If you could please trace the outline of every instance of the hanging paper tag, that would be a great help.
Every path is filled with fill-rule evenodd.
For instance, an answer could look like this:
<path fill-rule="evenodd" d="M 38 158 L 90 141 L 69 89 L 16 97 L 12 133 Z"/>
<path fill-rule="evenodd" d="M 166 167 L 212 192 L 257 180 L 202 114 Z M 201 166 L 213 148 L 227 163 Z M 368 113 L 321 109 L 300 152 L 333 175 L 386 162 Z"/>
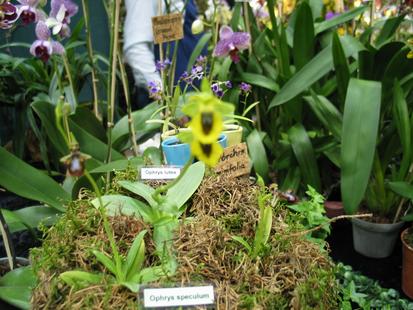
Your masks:
<path fill-rule="evenodd" d="M 229 178 L 234 178 L 242 175 L 246 175 L 250 173 L 250 169 L 248 152 L 246 143 L 242 143 L 229 147 L 225 148 L 220 160 L 217 165 L 215 169 L 217 173 L 226 175 Z"/>
<path fill-rule="evenodd" d="M 181 169 L 176 167 L 142 167 L 140 171 L 140 176 L 142 180 L 169 180 L 177 178 L 179 176 Z"/>
<path fill-rule="evenodd" d="M 154 40 L 155 44 L 158 44 L 177 40 L 182 39 L 184 35 L 183 32 L 183 24 L 182 22 L 183 18 L 181 13 L 175 13 L 171 14 L 152 17 L 152 24 Z"/>
<path fill-rule="evenodd" d="M 178 307 L 179 306 L 191 306 L 210 305 L 214 303 L 214 292 L 212 284 L 211 286 L 202 286 L 170 288 L 144 289 L 143 293 L 144 297 L 144 307 L 147 308 Z"/>

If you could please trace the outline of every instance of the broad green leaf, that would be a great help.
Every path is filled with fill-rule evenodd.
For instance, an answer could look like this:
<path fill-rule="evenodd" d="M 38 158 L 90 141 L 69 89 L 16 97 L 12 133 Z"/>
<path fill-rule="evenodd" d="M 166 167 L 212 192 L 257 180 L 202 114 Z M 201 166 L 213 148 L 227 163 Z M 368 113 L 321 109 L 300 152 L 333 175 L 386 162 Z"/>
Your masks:
<path fill-rule="evenodd" d="M 270 235 L 272 224 L 272 209 L 270 205 L 263 207 L 260 212 L 260 218 L 257 229 L 255 235 L 253 246 L 253 251 L 252 255 L 255 256 L 259 255 L 263 248 L 267 242 Z"/>
<path fill-rule="evenodd" d="M 352 214 L 356 212 L 359 205 L 364 196 L 366 190 L 372 167 L 376 146 L 376 142 L 378 130 L 380 113 L 381 91 L 381 83 L 377 82 L 355 79 L 351 79 L 349 85 L 344 110 L 342 136 L 341 161 L 341 190 L 344 206 L 347 213 Z"/>
<path fill-rule="evenodd" d="M 113 216 L 122 214 L 130 216 L 143 217 L 144 221 L 149 223 L 154 221 L 152 209 L 151 211 L 151 207 L 140 201 L 127 196 L 119 195 L 105 195 L 101 197 L 103 205 L 107 211 L 108 216 Z M 99 208 L 100 204 L 98 198 L 91 201 L 91 203 L 95 208 Z"/>
<path fill-rule="evenodd" d="M 279 87 L 277 83 L 273 80 L 260 74 L 246 73 L 245 72 L 240 74 L 240 79 L 245 82 L 249 83 L 253 85 L 262 87 L 275 92 L 279 91 Z"/>
<path fill-rule="evenodd" d="M 131 279 L 135 274 L 140 272 L 145 259 L 145 246 L 144 237 L 147 231 L 143 230 L 136 236 L 128 252 L 125 264 L 125 271 L 124 271 L 127 280 Z"/>
<path fill-rule="evenodd" d="M 150 186 L 140 182 L 120 181 L 117 183 L 124 188 L 143 198 L 148 202 L 151 207 L 155 207 L 158 203 L 152 198 L 152 194 L 153 194 L 155 190 L 151 187 Z"/>
<path fill-rule="evenodd" d="M 332 49 L 334 68 L 336 73 L 337 85 L 339 96 L 341 100 L 340 106 L 343 107 L 345 98 L 350 77 L 350 71 L 348 63 L 342 46 L 339 37 L 337 33 L 334 33 L 332 37 L 333 37 L 332 42 Z"/>
<path fill-rule="evenodd" d="M 46 130 L 47 135 L 54 146 L 58 150 L 60 157 L 68 154 L 69 150 L 63 137 L 59 131 L 56 126 L 56 119 L 55 115 L 54 106 L 47 101 L 45 101 L 47 96 L 43 97 L 37 96 L 35 100 L 31 105 L 32 109 L 36 112 L 42 123 L 42 125 Z"/>
<path fill-rule="evenodd" d="M 402 180 L 407 173 L 412 162 L 411 134 L 411 130 L 408 107 L 405 99 L 403 90 L 400 85 L 400 84 L 396 79 L 394 86 L 393 114 L 393 118 L 397 129 L 399 138 L 402 146 L 402 159 L 400 165 L 400 169 L 398 175 L 398 179 Z"/>
<path fill-rule="evenodd" d="M 65 209 L 63 205 L 70 200 L 70 196 L 59 184 L 49 177 L 16 157 L 0 146 L 0 185 L 12 192 L 20 196 L 37 201 L 42 202 L 60 211 L 64 211 Z"/>
<path fill-rule="evenodd" d="M 324 31 L 332 28 L 351 20 L 356 17 L 357 17 L 370 7 L 368 6 L 360 6 L 358 7 L 343 13 L 330 19 L 316 24 L 315 27 L 315 33 L 318 34 Z"/>
<path fill-rule="evenodd" d="M 292 76 L 279 92 L 272 100 L 269 106 L 269 109 L 282 104 L 290 100 L 304 91 L 305 91 L 313 84 L 333 69 L 333 58 L 330 45 L 324 49 L 319 53 L 306 65 L 302 69 Z M 345 56 L 348 57 L 357 53 L 364 48 L 358 40 L 350 36 L 345 36 L 340 38 L 344 51 Z"/>
<path fill-rule="evenodd" d="M 252 161 L 255 172 L 261 176 L 264 180 L 268 180 L 269 165 L 267 155 L 260 134 L 255 128 L 248 136 L 246 140 L 248 147 L 250 157 Z"/>
<path fill-rule="evenodd" d="M 149 147 L 145 149 L 143 153 L 143 157 L 147 165 L 162 165 L 163 161 L 163 154 L 160 148 L 156 147 Z"/>
<path fill-rule="evenodd" d="M 135 167 L 137 168 L 135 169 L 139 169 L 139 167 L 143 166 L 144 162 L 142 158 L 140 157 L 133 157 L 135 158 L 112 161 L 108 164 L 105 164 L 91 170 L 90 173 L 103 173 L 108 172 L 125 170 L 128 166 Z"/>
<path fill-rule="evenodd" d="M 317 191 L 321 191 L 321 183 L 320 176 L 316 159 L 313 147 L 311 142 L 305 129 L 302 124 L 297 124 L 290 128 L 288 132 L 289 139 L 293 150 L 301 170 L 301 175 L 305 183 L 310 185 L 316 189 Z"/>
<path fill-rule="evenodd" d="M 93 253 L 99 262 L 103 264 L 113 275 L 116 275 L 116 270 L 115 263 L 111 260 L 112 259 L 100 251 L 94 250 L 92 250 Z"/>
<path fill-rule="evenodd" d="M 155 117 L 154 113 L 158 110 L 159 106 L 157 102 L 153 102 L 142 109 L 134 112 L 132 114 L 133 121 L 135 130 L 138 138 L 150 132 L 155 130 L 160 127 L 160 124 L 147 124 L 145 120 L 149 120 L 151 117 Z M 124 143 L 128 141 L 129 137 L 129 127 L 128 116 L 126 115 L 116 123 L 112 131 L 113 147 L 115 149 L 121 148 Z"/>
<path fill-rule="evenodd" d="M 382 45 L 389 40 L 395 35 L 397 29 L 404 19 L 405 18 L 404 14 L 399 16 L 393 17 L 386 19 L 386 21 L 382 27 L 381 26 L 380 32 L 377 37 L 375 43 L 376 46 L 380 46 Z"/>
<path fill-rule="evenodd" d="M 314 43 L 315 39 L 313 19 L 312 12 L 310 7 L 307 2 L 301 2 L 301 3 L 297 10 L 294 30 L 293 45 L 293 51 L 294 63 L 298 71 L 300 69 L 311 60 L 314 54 Z"/>
<path fill-rule="evenodd" d="M 154 266 L 156 267 L 151 267 L 142 269 L 139 274 L 135 274 L 132 278 L 130 282 L 135 283 L 139 283 L 143 284 L 155 281 L 162 277 L 162 276 L 166 276 L 166 271 L 164 266 Z"/>
<path fill-rule="evenodd" d="M 28 266 L 15 269 L 9 272 L 0 278 L 0 298 L 10 304 L 21 309 L 30 309 L 31 290 L 35 287 L 37 279 L 33 271 L 32 270 L 31 266 Z"/>
<path fill-rule="evenodd" d="M 95 116 L 91 110 L 87 107 L 77 106 L 76 113 L 70 116 L 70 119 L 74 121 L 77 125 L 81 127 L 86 131 L 106 144 L 107 140 L 106 133 L 101 123 Z"/>
<path fill-rule="evenodd" d="M 102 162 L 106 161 L 107 152 L 108 150 L 108 146 L 100 140 L 88 132 L 78 125 L 73 121 L 69 119 L 69 125 L 71 130 L 76 138 L 77 142 L 79 143 L 80 149 L 83 153 L 90 155 L 94 158 Z M 119 160 L 124 159 L 124 156 L 120 153 L 112 149 L 112 160 Z"/>
<path fill-rule="evenodd" d="M 60 279 L 70 286 L 77 288 L 81 288 L 89 286 L 98 284 L 102 282 L 104 276 L 101 274 L 96 274 L 94 273 L 74 270 L 73 271 L 69 271 L 61 273 L 59 276 Z"/>
<path fill-rule="evenodd" d="M 197 190 L 203 179 L 205 171 L 205 166 L 203 162 L 199 161 L 191 165 L 186 172 L 184 176 L 174 185 L 167 191 L 166 198 L 166 203 L 170 205 L 174 206 L 179 210 L 186 202 L 195 192 Z"/>
<path fill-rule="evenodd" d="M 308 103 L 320 122 L 323 124 L 326 129 L 330 131 L 339 142 L 341 140 L 342 116 L 338 109 L 326 98 L 323 96 L 318 96 L 317 97 L 315 93 L 311 93 L 314 95 L 312 97 L 308 96 L 304 97 L 304 98 Z"/>
<path fill-rule="evenodd" d="M 408 199 L 413 200 L 413 185 L 408 183 L 409 182 L 390 182 L 387 184 L 389 188 L 397 194 Z"/>
<path fill-rule="evenodd" d="M 233 9 L 233 12 L 230 24 L 232 29 L 238 29 L 239 25 L 239 22 L 241 18 L 241 14 L 242 4 L 240 3 L 235 3 L 235 5 Z"/>
<path fill-rule="evenodd" d="M 49 226 L 53 225 L 61 214 L 62 213 L 56 210 L 56 209 L 44 206 L 31 206 L 16 211 L 2 210 L 4 216 L 11 232 L 21 231 L 27 228 L 37 228 L 41 222 L 44 226 Z"/>
<path fill-rule="evenodd" d="M 195 62 L 197 58 L 202 52 L 205 48 L 212 37 L 212 34 L 209 32 L 207 32 L 200 38 L 192 52 L 190 57 L 188 61 L 187 70 L 189 73 L 191 70 L 191 69 Z"/>

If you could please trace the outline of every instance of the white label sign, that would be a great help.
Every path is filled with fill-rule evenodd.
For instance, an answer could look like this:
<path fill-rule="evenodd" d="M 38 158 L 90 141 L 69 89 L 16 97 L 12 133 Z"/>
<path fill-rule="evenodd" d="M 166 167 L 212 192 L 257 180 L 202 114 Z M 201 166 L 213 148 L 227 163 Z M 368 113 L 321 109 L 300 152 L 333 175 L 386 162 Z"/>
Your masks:
<path fill-rule="evenodd" d="M 180 168 L 164 167 L 148 167 L 144 168 L 141 168 L 141 179 L 144 180 L 161 180 L 174 179 L 178 177 L 180 173 Z"/>
<path fill-rule="evenodd" d="M 144 308 L 168 307 L 181 306 L 186 306 L 209 305 L 214 303 L 214 292 L 212 284 L 211 286 L 182 287 L 174 288 L 145 289 L 143 290 L 144 298 Z"/>

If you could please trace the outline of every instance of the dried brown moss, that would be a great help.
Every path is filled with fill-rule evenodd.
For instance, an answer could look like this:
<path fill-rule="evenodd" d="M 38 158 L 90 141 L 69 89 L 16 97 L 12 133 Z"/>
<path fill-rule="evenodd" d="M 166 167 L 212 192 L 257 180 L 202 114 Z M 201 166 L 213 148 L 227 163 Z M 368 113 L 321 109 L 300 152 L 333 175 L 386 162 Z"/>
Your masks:
<path fill-rule="evenodd" d="M 215 286 L 217 309 L 237 309 L 241 308 L 268 309 L 291 308 L 296 309 L 337 309 L 337 289 L 332 270 L 332 264 L 326 253 L 321 251 L 318 245 L 308 241 L 303 236 L 291 235 L 301 227 L 284 207 L 278 205 L 274 210 L 272 231 L 268 249 L 261 258 L 253 260 L 248 256 L 244 247 L 232 239 L 233 235 L 240 236 L 251 243 L 254 237 L 256 224 L 259 218 L 259 211 L 257 203 L 258 187 L 248 178 L 229 180 L 213 176 L 205 178 L 193 198 L 187 214 L 190 218 L 184 220 L 178 231 L 174 242 L 179 268 L 173 279 L 153 284 L 154 286 L 187 285 L 203 283 L 211 283 Z M 133 309 L 139 306 L 139 297 L 124 288 L 102 284 L 75 291 L 58 280 L 58 274 L 68 270 L 79 269 L 87 271 L 106 271 L 97 261 L 89 249 L 97 249 L 110 254 L 110 246 L 101 224 L 100 215 L 85 201 L 78 201 L 72 205 L 62 220 L 49 231 L 42 248 L 32 252 L 33 264 L 39 278 L 39 284 L 33 293 L 33 309 Z M 122 216 L 109 219 L 122 255 L 126 253 L 134 238 L 143 228 L 148 230 L 145 241 L 147 245 L 147 266 L 159 264 L 157 258 L 153 256 L 154 250 L 149 227 L 141 221 L 131 217 Z"/>

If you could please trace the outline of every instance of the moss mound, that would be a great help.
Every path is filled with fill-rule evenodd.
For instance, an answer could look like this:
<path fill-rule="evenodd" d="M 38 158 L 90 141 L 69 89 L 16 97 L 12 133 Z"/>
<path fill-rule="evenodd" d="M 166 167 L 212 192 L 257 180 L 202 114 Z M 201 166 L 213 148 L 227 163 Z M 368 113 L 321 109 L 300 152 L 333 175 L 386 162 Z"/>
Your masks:
<path fill-rule="evenodd" d="M 297 218 L 279 203 L 273 211 L 273 221 L 271 235 L 267 248 L 262 256 L 254 260 L 249 257 L 243 245 L 233 240 L 232 236 L 239 236 L 252 243 L 259 217 L 258 196 L 258 186 L 247 178 L 227 180 L 211 175 L 205 179 L 193 197 L 187 212 L 187 219 L 183 219 L 174 241 L 179 268 L 174 277 L 170 279 L 164 279 L 152 286 L 165 286 L 188 285 L 211 283 L 215 286 L 217 309 L 282 309 L 286 308 L 303 309 L 338 309 L 338 286 L 334 277 L 333 266 L 326 252 L 321 250 L 319 246 L 296 234 L 301 228 Z M 85 198 L 70 204 L 67 212 L 54 227 L 48 230 L 42 247 L 32 251 L 31 255 L 33 266 L 39 280 L 32 297 L 33 309 L 132 309 L 139 308 L 140 302 L 139 296 L 122 287 L 103 283 L 78 290 L 74 290 L 58 278 L 60 273 L 70 270 L 82 270 L 92 272 L 108 272 L 96 259 L 91 251 L 95 249 L 111 254 L 111 250 L 98 213 Z M 126 216 L 110 217 L 110 222 L 121 254 L 125 255 L 137 234 L 144 229 L 148 230 L 145 240 L 147 246 L 145 267 L 160 264 L 154 253 L 150 227 L 139 219 Z"/>

